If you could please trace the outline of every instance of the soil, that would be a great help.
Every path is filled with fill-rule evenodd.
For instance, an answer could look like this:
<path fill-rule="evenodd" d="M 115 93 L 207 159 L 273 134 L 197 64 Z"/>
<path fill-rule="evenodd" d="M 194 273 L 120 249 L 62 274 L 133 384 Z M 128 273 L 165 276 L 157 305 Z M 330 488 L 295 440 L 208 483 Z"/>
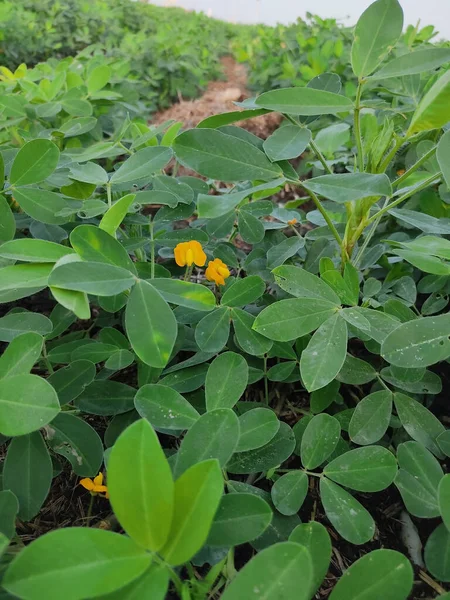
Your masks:
<path fill-rule="evenodd" d="M 221 60 L 223 66 L 224 80 L 210 82 L 204 94 L 198 99 L 186 101 L 181 98 L 179 102 L 168 109 L 158 113 L 152 118 L 151 123 L 157 125 L 169 120 L 181 121 L 185 128 L 195 128 L 199 122 L 208 117 L 216 114 L 238 110 L 234 102 L 241 101 L 253 95 L 248 91 L 246 84 L 247 79 L 245 66 L 236 62 L 231 56 L 225 56 Z M 265 140 L 279 126 L 281 119 L 279 115 L 272 113 L 264 115 L 236 123 L 236 125 L 244 128 Z"/>

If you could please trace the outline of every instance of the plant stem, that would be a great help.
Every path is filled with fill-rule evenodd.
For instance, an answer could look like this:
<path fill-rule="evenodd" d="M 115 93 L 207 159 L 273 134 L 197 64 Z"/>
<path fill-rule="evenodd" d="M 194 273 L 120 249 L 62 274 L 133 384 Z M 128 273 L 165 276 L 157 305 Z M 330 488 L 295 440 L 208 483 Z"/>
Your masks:
<path fill-rule="evenodd" d="M 367 235 L 365 239 L 363 244 L 359 250 L 357 255 L 354 261 L 353 260 L 353 265 L 356 267 L 360 261 L 366 249 L 376 230 L 381 219 L 380 215 L 375 221 L 372 228 Z M 386 198 L 383 208 L 387 206 L 390 199 Z"/>
<path fill-rule="evenodd" d="M 88 509 L 86 522 L 86 526 L 89 526 L 92 518 L 92 514 L 94 501 L 95 497 L 94 494 L 91 493 L 90 503 L 89 504 Z"/>
<path fill-rule="evenodd" d="M 268 407 L 269 404 L 269 391 L 268 387 L 267 368 L 267 354 L 264 354 L 264 382 L 265 398 L 265 402 Z"/>
<path fill-rule="evenodd" d="M 391 391 L 390 389 L 385 383 L 378 373 L 376 375 L 377 379 L 379 382 L 385 389 L 386 390 L 391 393 Z"/>
<path fill-rule="evenodd" d="M 364 172 L 364 163 L 365 165 L 364 156 L 363 143 L 362 143 L 360 118 L 361 108 L 362 82 L 359 80 L 356 95 L 354 115 L 354 132 L 357 150 L 358 168 L 360 172 Z"/>
<path fill-rule="evenodd" d="M 111 187 L 111 183 L 109 181 L 106 185 L 108 207 L 111 207 L 112 203 Z"/>
<path fill-rule="evenodd" d="M 379 173 L 384 173 L 392 160 L 395 156 L 398 150 L 404 142 L 404 138 L 400 137 L 398 137 L 393 147 L 389 153 L 387 155 L 381 164 L 378 170 Z"/>
<path fill-rule="evenodd" d="M 46 366 L 47 370 L 50 375 L 54 374 L 54 370 L 51 363 L 48 358 L 46 346 L 45 341 L 43 345 L 42 352 L 43 360 Z"/>
<path fill-rule="evenodd" d="M 332 170 L 327 163 L 325 158 L 318 147 L 315 142 L 311 139 L 308 145 L 309 145 L 311 149 L 314 153 L 328 174 L 333 174 Z M 293 124 L 300 128 L 304 129 L 306 127 L 300 123 L 293 118 L 289 115 L 286 114 L 283 116 Z"/>
<path fill-rule="evenodd" d="M 385 206 L 376 213 L 368 220 L 367 225 L 371 224 L 384 214 L 410 197 L 416 193 L 428 187 L 434 183 L 437 183 L 441 178 L 442 173 L 439 172 L 426 180 L 421 184 L 413 188 L 406 192 L 393 202 Z"/>
<path fill-rule="evenodd" d="M 150 228 L 150 242 L 151 264 L 151 279 L 154 279 L 155 275 L 155 252 L 154 231 L 154 224 L 150 216 L 149 230 Z"/>
<path fill-rule="evenodd" d="M 322 206 L 320 201 L 314 192 L 308 190 L 308 193 L 319 211 L 325 220 L 332 233 L 343 252 L 346 254 L 346 258 L 348 259 L 348 256 L 344 248 L 343 241 L 325 209 Z"/>
<path fill-rule="evenodd" d="M 427 152 L 413 165 L 401 176 L 393 182 L 392 186 L 397 186 L 404 182 L 405 180 L 421 166 L 430 158 L 435 154 L 437 146 L 433 148 Z"/>

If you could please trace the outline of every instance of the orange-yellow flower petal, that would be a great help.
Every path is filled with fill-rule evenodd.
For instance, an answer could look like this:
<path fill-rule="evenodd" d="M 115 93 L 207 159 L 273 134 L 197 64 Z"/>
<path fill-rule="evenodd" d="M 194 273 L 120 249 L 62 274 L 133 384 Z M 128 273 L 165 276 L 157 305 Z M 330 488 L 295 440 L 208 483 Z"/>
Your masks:
<path fill-rule="evenodd" d="M 207 258 L 205 253 L 201 245 L 198 241 L 194 240 L 190 242 L 188 242 L 193 253 L 194 262 L 197 266 L 202 267 L 205 265 Z"/>
<path fill-rule="evenodd" d="M 94 482 L 89 478 L 85 478 L 79 481 L 80 485 L 84 487 L 86 489 L 90 491 L 93 491 L 95 486 Z"/>
<path fill-rule="evenodd" d="M 208 266 L 205 272 L 205 275 L 208 281 L 214 281 L 218 285 L 225 285 L 225 279 L 230 276 L 230 272 L 226 264 L 222 262 L 220 258 L 216 258 L 208 263 Z"/>
<path fill-rule="evenodd" d="M 103 485 L 94 485 L 94 487 L 92 491 L 95 493 L 104 493 L 108 491 L 107 488 L 107 486 Z"/>
<path fill-rule="evenodd" d="M 297 219 L 295 218 L 292 219 L 287 222 L 289 226 L 290 225 L 292 226 L 295 225 L 297 223 Z"/>
<path fill-rule="evenodd" d="M 193 264 L 202 267 L 206 262 L 207 257 L 200 243 L 195 240 L 191 240 L 193 241 L 178 243 L 174 250 L 175 261 L 178 266 L 190 266 Z"/>
<path fill-rule="evenodd" d="M 93 478 L 93 483 L 96 485 L 102 485 L 103 483 L 103 474 L 101 471 L 97 476 Z"/>

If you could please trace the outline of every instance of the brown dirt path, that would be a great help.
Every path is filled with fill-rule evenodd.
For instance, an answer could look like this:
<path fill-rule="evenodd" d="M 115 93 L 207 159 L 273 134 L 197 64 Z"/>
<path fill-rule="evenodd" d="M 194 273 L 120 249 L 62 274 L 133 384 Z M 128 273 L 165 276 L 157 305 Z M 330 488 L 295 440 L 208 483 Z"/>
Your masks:
<path fill-rule="evenodd" d="M 252 95 L 246 87 L 247 79 L 245 66 L 236 62 L 231 56 L 221 58 L 225 80 L 210 82 L 205 93 L 198 99 L 186 101 L 182 100 L 168 109 L 157 113 L 151 122 L 156 125 L 171 119 L 183 122 L 185 128 L 193 128 L 202 120 L 215 114 L 237 110 L 233 102 L 244 100 Z M 239 125 L 262 138 L 266 138 L 279 126 L 280 118 L 278 114 L 267 114 L 240 122 Z"/>

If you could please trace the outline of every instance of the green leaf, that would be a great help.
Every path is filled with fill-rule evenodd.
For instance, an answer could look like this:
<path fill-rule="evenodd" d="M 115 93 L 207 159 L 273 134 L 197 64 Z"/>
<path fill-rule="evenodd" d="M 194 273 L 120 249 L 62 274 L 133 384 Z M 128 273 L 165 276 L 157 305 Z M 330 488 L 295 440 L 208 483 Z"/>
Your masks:
<path fill-rule="evenodd" d="M 307 347 L 302 353 L 300 363 L 300 371 L 303 382 L 306 388 L 309 392 L 322 388 L 333 380 L 340 371 L 345 361 L 347 348 L 347 328 L 346 321 L 342 319 L 339 313 L 336 313 L 321 324 L 319 328 L 314 334 L 309 342 Z"/>
<path fill-rule="evenodd" d="M 105 364 L 105 368 L 113 371 L 117 371 L 122 370 L 130 366 L 135 360 L 135 355 L 130 351 L 126 349 L 120 349 L 114 353 L 106 360 Z"/>
<path fill-rule="evenodd" d="M 335 305 L 327 300 L 308 298 L 296 298 L 283 300 L 273 303 L 261 311 L 256 318 L 253 328 L 258 333 L 276 341 L 284 342 L 294 340 L 305 335 L 318 328 L 329 319 L 337 317 Z M 339 318 L 340 328 L 345 330 L 345 322 Z M 345 358 L 345 353 L 342 362 Z"/>
<path fill-rule="evenodd" d="M 450 50 L 446 48 L 431 47 L 431 48 L 420 49 L 413 52 L 409 52 L 392 60 L 375 73 L 372 78 L 378 80 L 393 77 L 402 77 L 406 75 L 412 75 L 428 71 L 433 71 L 444 64 L 450 62 Z"/>
<path fill-rule="evenodd" d="M 95 93 L 105 87 L 108 83 L 111 77 L 112 73 L 112 69 L 107 65 L 99 65 L 92 69 L 89 73 L 86 83 L 88 90 L 89 94 Z"/>
<path fill-rule="evenodd" d="M 203 317 L 195 329 L 195 340 L 199 347 L 202 351 L 216 353 L 221 351 L 228 341 L 230 330 L 230 311 L 225 307 L 221 307 Z"/>
<path fill-rule="evenodd" d="M 297 297 L 304 298 L 313 298 L 321 300 L 326 300 L 338 306 L 342 303 L 339 298 L 332 288 L 315 275 L 302 268 L 293 266 L 280 266 L 273 270 L 277 285 L 290 294 Z"/>
<path fill-rule="evenodd" d="M 266 192 L 266 195 L 270 195 L 272 190 L 277 188 L 285 182 L 285 178 L 281 177 L 273 181 L 266 183 L 237 192 L 226 193 L 214 196 L 200 193 L 197 199 L 198 217 L 211 219 L 220 217 L 229 213 L 246 198 L 258 192 Z"/>
<path fill-rule="evenodd" d="M 230 494 L 222 496 L 220 504 L 216 514 L 206 543 L 211 546 L 226 547 L 236 546 L 253 540 L 258 537 L 266 530 L 272 519 L 272 511 L 268 503 L 261 498 L 253 494 L 243 493 L 237 494 Z"/>
<path fill-rule="evenodd" d="M 450 533 L 447 529 L 444 524 L 440 524 L 432 533 L 428 539 L 426 544 L 424 553 L 425 563 L 428 570 L 434 577 L 440 581 L 446 582 L 450 582 Z"/>
<path fill-rule="evenodd" d="M 310 596 L 309 592 L 313 584 L 313 568 L 311 558 L 307 548 L 293 542 L 281 542 L 273 545 L 261 551 L 241 569 L 222 595 L 222 600 L 269 600 L 273 599 L 282 600 L 309 600 Z"/>
<path fill-rule="evenodd" d="M 60 154 L 57 146 L 49 140 L 43 139 L 36 139 L 28 142 L 19 150 L 13 162 L 9 178 L 11 185 L 16 186 L 22 186 L 42 182 L 53 173 L 58 163 Z"/>
<path fill-rule="evenodd" d="M 68 222 L 68 217 L 60 214 L 63 211 L 69 208 L 72 210 L 72 205 L 59 194 L 36 188 L 19 188 L 14 191 L 14 198 L 25 213 L 34 219 L 42 223 L 54 225 L 60 225 Z"/>
<path fill-rule="evenodd" d="M 298 253 L 299 250 L 305 246 L 305 239 L 296 235 L 282 241 L 281 243 L 269 249 L 267 253 L 267 269 L 273 269 L 283 264 L 287 260 Z"/>
<path fill-rule="evenodd" d="M 148 282 L 140 280 L 135 285 L 130 295 L 125 312 L 125 325 L 128 338 L 135 353 L 144 363 L 157 368 L 164 368 L 169 361 L 177 336 L 178 329 L 174 314 L 166 302 L 155 288 Z"/>
<path fill-rule="evenodd" d="M 301 456 L 304 467 L 309 470 L 315 469 L 325 462 L 325 461 L 333 452 L 340 438 L 341 428 L 338 420 L 326 413 L 322 413 L 318 415 L 315 415 L 307 425 L 301 440 Z"/>
<path fill-rule="evenodd" d="M 16 518 L 19 508 L 19 504 L 15 495 L 9 490 L 4 490 L 0 492 L 0 533 L 10 540 L 15 535 L 15 524 Z"/>
<path fill-rule="evenodd" d="M 172 151 L 169 147 L 154 146 L 144 148 L 138 151 L 127 159 L 112 176 L 110 180 L 112 184 L 132 183 L 144 178 L 150 178 L 151 175 L 156 173 L 165 167 L 172 157 Z"/>
<path fill-rule="evenodd" d="M 361 445 L 367 445 L 372 444 L 380 440 L 386 432 L 389 426 L 392 412 L 392 406 L 393 394 L 386 390 L 381 390 L 368 395 L 358 403 L 350 421 L 349 430 L 350 439 L 355 443 Z"/>
<path fill-rule="evenodd" d="M 389 178 L 384 174 L 354 173 L 341 174 L 325 175 L 310 179 L 301 183 L 305 188 L 328 199 L 338 203 L 352 202 L 370 197 L 392 196 L 392 187 Z"/>
<path fill-rule="evenodd" d="M 346 358 L 342 367 L 337 376 L 337 380 L 342 383 L 354 385 L 361 385 L 373 381 L 376 377 L 376 372 L 372 365 L 347 353 Z"/>
<path fill-rule="evenodd" d="M 279 166 L 270 162 L 263 152 L 251 144 L 242 140 L 213 129 L 191 129 L 176 137 L 173 148 L 179 162 L 188 167 L 209 178 L 232 182 L 252 180 L 260 180 L 267 181 L 282 176 L 282 172 Z"/>
<path fill-rule="evenodd" d="M 102 263 L 119 267 L 127 270 L 136 273 L 136 269 L 132 261 L 124 247 L 112 236 L 98 227 L 91 225 L 80 225 L 73 230 L 70 235 L 70 242 L 77 253 L 84 261 Z"/>
<path fill-rule="evenodd" d="M 84 359 L 96 364 L 104 361 L 117 352 L 117 347 L 112 344 L 107 344 L 99 342 L 95 342 L 87 346 L 81 346 L 73 351 L 71 355 L 71 360 L 77 360 Z"/>
<path fill-rule="evenodd" d="M 446 220 L 437 218 L 421 212 L 401 208 L 399 209 L 393 209 L 389 210 L 389 214 L 393 216 L 397 219 L 421 230 L 427 233 L 448 235 L 450 232 L 450 226 Z M 438 261 L 431 262 L 432 256 L 428 257 L 428 262 L 424 262 L 424 257 L 418 256 L 418 253 L 411 252 L 407 250 L 394 250 L 395 253 L 422 269 L 434 273 L 434 269 Z M 445 272 L 437 270 L 436 274 L 448 274 L 448 269 L 446 263 L 441 263 L 441 269 L 445 267 Z M 418 262 L 421 258 L 422 262 Z"/>
<path fill-rule="evenodd" d="M 168 374 L 159 381 L 160 384 L 171 387 L 182 394 L 196 390 L 204 385 L 208 366 L 207 364 L 202 363 L 200 364 L 194 364 L 194 366 L 178 369 L 175 373 L 174 371 Z"/>
<path fill-rule="evenodd" d="M 122 587 L 142 574 L 148 568 L 152 557 L 126 536 L 100 529 L 83 527 L 73 527 L 56 530 L 42 536 L 26 547 L 9 566 L 2 584 L 9 592 L 27 600 L 58 600 L 63 596 L 69 600 L 81 600 L 86 597 L 86 593 L 96 596 L 110 592 Z M 59 566 L 55 577 L 55 565 Z"/>
<path fill-rule="evenodd" d="M 446 359 L 450 354 L 450 314 L 445 314 L 439 316 L 425 317 L 402 324 L 386 337 L 381 348 L 381 355 L 389 362 L 397 366 L 411 368 L 429 366 Z"/>
<path fill-rule="evenodd" d="M 204 119 L 198 123 L 197 128 L 213 128 L 213 129 L 225 126 L 243 120 L 259 116 L 267 113 L 268 111 L 261 109 L 251 109 L 227 112 L 211 116 Z"/>
<path fill-rule="evenodd" d="M 33 313 L 25 311 L 21 312 L 8 314 L 0 319 L 0 341 L 10 342 L 23 333 L 32 332 L 44 335 L 49 333 L 53 330 L 53 325 L 49 319 L 40 313 Z"/>
<path fill-rule="evenodd" d="M 203 285 L 175 279 L 163 278 L 156 278 L 151 280 L 151 284 L 161 295 L 168 303 L 174 304 L 200 311 L 212 311 L 216 305 L 216 299 L 213 293 L 210 289 Z"/>
<path fill-rule="evenodd" d="M 375 523 L 372 517 L 362 505 L 351 495 L 337 484 L 325 478 L 321 478 L 320 483 L 320 495 L 325 512 L 332 525 L 343 538 L 353 544 L 358 545 L 364 544 L 371 540 L 375 532 Z"/>
<path fill-rule="evenodd" d="M 308 145 L 311 139 L 311 133 L 308 129 L 293 125 L 287 125 L 279 128 L 265 140 L 263 146 L 264 150 L 271 161 L 287 160 L 299 157 L 304 151 Z"/>
<path fill-rule="evenodd" d="M 111 236 L 115 236 L 117 230 L 126 216 L 136 197 L 136 194 L 127 194 L 115 202 L 107 211 L 103 216 L 99 224 L 99 228 L 105 231 Z"/>
<path fill-rule="evenodd" d="M 446 456 L 450 456 L 450 430 L 447 430 L 443 432 L 436 438 L 436 440 L 441 450 L 445 455 Z"/>
<path fill-rule="evenodd" d="M 53 470 L 51 459 L 45 443 L 39 431 L 30 434 L 14 438 L 9 445 L 3 471 L 3 488 L 11 490 L 19 500 L 19 516 L 22 520 L 29 521 L 38 513 L 48 494 L 52 480 Z"/>
<path fill-rule="evenodd" d="M 263 223 L 259 219 L 252 215 L 249 211 L 241 210 L 238 216 L 238 226 L 240 235 L 244 241 L 250 244 L 256 244 L 262 241 L 264 237 L 265 231 Z"/>
<path fill-rule="evenodd" d="M 272 410 L 265 408 L 255 408 L 245 412 L 245 413 L 239 417 L 240 433 L 239 442 L 237 448 L 237 452 L 243 452 L 259 448 L 269 443 L 274 437 L 278 431 L 280 426 L 280 422 L 275 414 Z"/>
<path fill-rule="evenodd" d="M 116 592 L 98 597 L 99 600 L 165 600 L 169 584 L 169 571 L 165 565 L 152 564 L 142 575 L 124 587 L 120 587 Z"/>
<path fill-rule="evenodd" d="M 13 213 L 9 205 L 4 196 L 0 195 L 0 245 L 13 239 L 15 234 L 16 228 L 16 224 Z M 3 183 L 3 178 L 1 180 Z"/>
<path fill-rule="evenodd" d="M 239 437 L 239 422 L 237 417 L 231 409 L 221 408 L 203 414 L 191 427 L 185 436 L 178 451 L 174 471 L 175 477 L 179 477 L 188 469 L 197 463 L 214 458 L 222 468 L 226 466 L 236 448 Z"/>
<path fill-rule="evenodd" d="M 132 273 L 128 270 L 115 266 L 99 262 L 71 262 L 56 267 L 51 273 L 48 280 L 49 285 L 59 288 L 83 292 L 90 294 L 102 296 L 112 296 L 128 289 L 132 287 L 136 280 Z"/>
<path fill-rule="evenodd" d="M 393 481 L 397 472 L 397 463 L 393 454 L 388 450 L 380 446 L 366 446 L 368 447 L 358 448 L 342 454 L 326 465 L 323 472 L 330 479 L 346 487 L 357 491 L 368 492 L 374 492 L 383 490 L 390 485 Z"/>
<path fill-rule="evenodd" d="M 385 339 L 391 332 L 399 327 L 400 321 L 392 316 L 372 309 L 362 308 L 359 310 L 365 318 L 370 322 L 370 329 L 369 336 L 381 345 Z"/>
<path fill-rule="evenodd" d="M 276 480 L 271 490 L 271 498 L 277 510 L 284 515 L 290 516 L 297 513 L 300 509 L 306 497 L 308 490 L 308 477 L 305 472 L 298 470 L 292 470 Z"/>
<path fill-rule="evenodd" d="M 449 103 L 450 97 L 450 73 L 448 70 L 438 79 L 421 100 L 414 113 L 406 135 L 410 136 L 419 132 L 442 128 L 450 119 L 450 107 Z"/>
<path fill-rule="evenodd" d="M 34 365 L 40 356 L 44 340 L 42 336 L 34 332 L 30 332 L 19 335 L 13 339 L 0 357 L 0 379 L 20 375 L 25 375 L 29 374 Z"/>
<path fill-rule="evenodd" d="M 443 457 L 435 439 L 446 430 L 439 420 L 425 407 L 417 401 L 401 393 L 394 393 L 394 403 L 400 420 L 407 433 L 415 440 L 421 443 L 439 458 Z"/>
<path fill-rule="evenodd" d="M 295 447 L 295 438 L 292 430 L 285 422 L 280 422 L 279 429 L 273 438 L 265 445 L 256 449 L 243 452 L 239 452 L 234 455 L 227 466 L 227 470 L 231 473 L 240 474 L 247 474 L 270 470 L 280 465 L 291 456 Z"/>
<path fill-rule="evenodd" d="M 49 276 L 54 265 L 48 264 L 19 264 L 0 268 L 0 302 L 10 302 L 33 294 L 47 286 Z"/>
<path fill-rule="evenodd" d="M 338 395 L 340 384 L 337 380 L 334 380 L 322 388 L 316 390 L 311 394 L 310 399 L 310 409 L 313 414 L 317 414 L 325 411 L 333 402 L 338 401 Z"/>
<path fill-rule="evenodd" d="M 175 390 L 169 387 L 158 384 L 146 384 L 139 389 L 137 393 L 134 401 L 136 409 L 142 417 L 148 420 L 153 427 L 160 428 L 167 430 L 187 430 L 197 421 L 200 416 L 194 407 L 182 396 Z"/>
<path fill-rule="evenodd" d="M 57 394 L 51 385 L 45 380 L 35 375 L 22 375 L 8 377 L 0 380 L 0 433 L 7 436 L 21 436 L 39 429 L 51 421 L 60 410 Z"/>
<path fill-rule="evenodd" d="M 136 390 L 130 386 L 116 381 L 101 380 L 97 380 L 88 385 L 82 393 L 75 399 L 74 404 L 82 411 L 101 416 L 115 415 L 132 410 L 134 406 L 134 398 Z"/>
<path fill-rule="evenodd" d="M 205 387 L 206 407 L 208 411 L 218 408 L 232 408 L 238 401 L 246 389 L 248 380 L 248 366 L 244 357 L 234 352 L 225 352 L 215 358 L 209 367 L 206 378 Z"/>
<path fill-rule="evenodd" d="M 261 356 L 266 353 L 269 352 L 272 346 L 272 341 L 254 330 L 255 318 L 249 313 L 243 310 L 234 307 L 231 312 L 232 319 L 237 341 L 239 345 L 245 352 L 254 356 Z"/>
<path fill-rule="evenodd" d="M 265 283 L 262 278 L 256 275 L 251 275 L 241 279 L 238 279 L 229 287 L 225 291 L 221 299 L 221 305 L 231 307 L 241 307 L 250 304 L 254 302 L 263 295 L 266 287 Z"/>
<path fill-rule="evenodd" d="M 299 525 L 295 528 L 289 537 L 289 541 L 299 544 L 307 549 L 312 558 L 313 576 L 311 591 L 311 595 L 315 593 L 322 583 L 328 571 L 331 559 L 332 551 L 331 540 L 326 528 L 320 523 L 311 520 L 311 522 Z"/>
<path fill-rule="evenodd" d="M 92 477 L 98 474 L 101 465 L 103 461 L 103 445 L 99 436 L 93 427 L 92 427 L 85 421 L 69 413 L 64 412 L 60 412 L 46 428 L 46 435 L 47 443 L 53 451 L 67 459 L 70 463 L 74 472 L 78 475 L 84 477 Z"/>
<path fill-rule="evenodd" d="M 403 23 L 403 10 L 397 0 L 377 0 L 366 9 L 358 20 L 355 30 L 351 54 L 351 60 L 353 71 L 358 78 L 366 77 L 375 70 L 396 43 L 402 33 Z"/>
<path fill-rule="evenodd" d="M 47 380 L 53 387 L 57 393 L 60 404 L 64 405 L 76 399 L 84 390 L 88 385 L 92 383 L 96 375 L 96 369 L 94 363 L 85 359 L 72 361 L 68 366 L 55 371 Z"/>
<path fill-rule="evenodd" d="M 294 87 L 268 91 L 262 94 L 256 98 L 255 103 L 260 107 L 286 114 L 307 116 L 344 113 L 353 110 L 353 104 L 351 100 L 341 95 L 330 92 L 307 87 Z"/>
<path fill-rule="evenodd" d="M 108 174 L 101 166 L 91 162 L 87 162 L 81 165 L 77 164 L 71 165 L 69 178 L 80 182 L 98 185 L 105 185 L 108 181 Z"/>
<path fill-rule="evenodd" d="M 436 157 L 446 183 L 448 188 L 450 185 L 450 133 L 448 130 L 440 139 L 437 148 Z M 436 238 L 435 244 L 439 244 L 441 243 L 444 245 L 447 240 L 441 242 L 441 238 Z M 450 254 L 447 250 L 444 257 L 450 259 Z M 429 252 L 433 254 L 435 253 L 430 248 Z M 441 256 L 438 253 L 437 256 Z M 428 248 L 428 245 L 425 247 Z"/>
<path fill-rule="evenodd" d="M 69 254 L 73 254 L 73 250 L 56 243 L 48 241 L 35 239 L 22 238 L 9 241 L 0 246 L 0 256 L 4 258 L 26 262 L 47 263 L 55 263 L 61 258 Z"/>
<path fill-rule="evenodd" d="M 168 563 L 176 566 L 184 563 L 194 556 L 206 541 L 223 493 L 223 479 L 218 460 L 212 459 L 193 465 L 176 480 L 174 490 L 174 510 L 172 523 L 167 543 L 160 553 Z"/>
<path fill-rule="evenodd" d="M 128 535 L 140 546 L 153 552 L 160 551 L 170 538 L 169 534 L 174 508 L 174 485 L 169 465 L 152 426 L 143 418 L 129 426 L 119 437 L 112 449 L 108 462 L 108 490 L 114 512 Z"/>
<path fill-rule="evenodd" d="M 398 462 L 400 467 L 394 482 L 400 493 L 407 509 L 412 515 L 422 518 L 431 518 L 439 516 L 440 512 L 438 504 L 438 486 L 444 474 L 438 461 L 421 443 L 409 441 L 399 445 L 397 451 Z"/>
<path fill-rule="evenodd" d="M 382 597 L 386 600 L 406 600 L 412 590 L 414 575 L 411 565 L 407 558 L 399 552 L 387 549 L 379 549 L 368 553 L 352 564 L 336 584 L 330 596 L 330 600 L 378 600 Z"/>
<path fill-rule="evenodd" d="M 438 489 L 438 500 L 440 513 L 446 527 L 450 532 L 450 475 L 446 474 L 441 480 Z"/>

